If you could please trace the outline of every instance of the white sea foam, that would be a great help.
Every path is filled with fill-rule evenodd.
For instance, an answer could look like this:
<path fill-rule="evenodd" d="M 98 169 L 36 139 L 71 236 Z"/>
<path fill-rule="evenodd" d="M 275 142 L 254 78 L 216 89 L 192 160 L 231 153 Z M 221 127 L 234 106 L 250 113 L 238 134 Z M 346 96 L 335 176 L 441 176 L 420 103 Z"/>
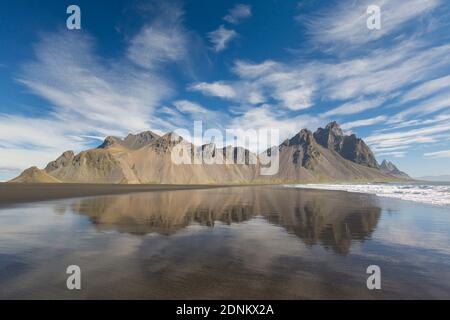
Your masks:
<path fill-rule="evenodd" d="M 418 202 L 443 206 L 450 206 L 450 185 L 409 184 L 306 184 L 304 185 L 286 185 L 286 187 L 290 187 L 312 189 L 336 190 L 360 193 L 374 194 L 381 197 L 386 197 Z"/>

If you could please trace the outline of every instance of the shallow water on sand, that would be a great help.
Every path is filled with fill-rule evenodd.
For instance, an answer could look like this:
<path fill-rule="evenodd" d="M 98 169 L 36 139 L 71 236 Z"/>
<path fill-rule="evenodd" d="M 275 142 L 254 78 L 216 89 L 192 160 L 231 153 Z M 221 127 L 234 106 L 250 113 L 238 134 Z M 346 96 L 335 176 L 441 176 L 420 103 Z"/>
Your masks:
<path fill-rule="evenodd" d="M 330 191 L 272 187 L 233 187 L 219 189 L 155 192 L 50 201 L 0 208 L 0 298 L 65 299 L 113 298 L 134 299 L 331 299 L 450 298 L 450 209 L 390 199 L 383 199 L 372 195 Z M 66 267 L 77 264 L 82 269 L 82 291 L 66 290 Z M 366 286 L 366 267 L 377 264 L 381 269 L 381 290 L 369 291 Z"/>

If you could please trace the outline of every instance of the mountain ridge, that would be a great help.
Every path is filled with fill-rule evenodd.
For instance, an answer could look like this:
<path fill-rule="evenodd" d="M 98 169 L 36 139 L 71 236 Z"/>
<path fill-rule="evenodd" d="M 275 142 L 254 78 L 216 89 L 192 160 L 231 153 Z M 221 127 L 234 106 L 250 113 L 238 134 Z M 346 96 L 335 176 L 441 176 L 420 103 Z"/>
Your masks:
<path fill-rule="evenodd" d="M 160 136 L 150 131 L 129 135 L 123 139 L 115 137 L 107 137 L 99 147 L 83 151 L 75 155 L 74 151 L 67 151 L 43 169 L 34 168 L 26 170 L 16 178 L 10 181 L 14 183 L 48 182 L 77 183 L 149 184 L 229 184 L 268 183 L 351 181 L 391 181 L 407 178 L 385 170 L 379 165 L 370 149 L 363 140 L 353 135 L 345 135 L 337 122 L 331 122 L 324 128 L 320 128 L 314 133 L 307 129 L 303 129 L 291 138 L 286 140 L 277 147 L 272 147 L 260 154 L 256 154 L 242 147 L 227 146 L 220 149 L 213 143 L 197 147 L 174 132 Z M 278 151 L 279 159 L 279 168 L 275 175 L 262 175 L 261 171 L 264 165 L 260 159 Z M 188 162 L 174 163 L 172 154 L 177 146 L 187 147 L 188 152 L 182 152 L 182 158 Z"/>

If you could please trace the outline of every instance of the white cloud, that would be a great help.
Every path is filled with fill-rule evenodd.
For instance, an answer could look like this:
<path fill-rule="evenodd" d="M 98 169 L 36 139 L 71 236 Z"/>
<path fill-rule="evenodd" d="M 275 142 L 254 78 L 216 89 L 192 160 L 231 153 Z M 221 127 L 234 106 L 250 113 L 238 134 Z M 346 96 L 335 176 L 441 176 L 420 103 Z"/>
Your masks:
<path fill-rule="evenodd" d="M 229 10 L 229 14 L 224 17 L 223 19 L 228 22 L 234 24 L 240 23 L 243 20 L 252 16 L 252 9 L 250 5 L 240 4 L 238 4 Z"/>
<path fill-rule="evenodd" d="M 397 114 L 393 117 L 391 121 L 392 123 L 401 122 L 409 116 L 417 114 L 422 115 L 430 114 L 450 107 L 450 91 L 448 91 L 428 99 L 405 110 Z"/>
<path fill-rule="evenodd" d="M 169 96 L 172 92 L 170 85 L 163 77 L 149 72 L 142 72 L 121 60 L 116 63 L 103 63 L 99 61 L 94 53 L 92 39 L 75 33 L 47 35 L 37 47 L 36 52 L 37 60 L 26 65 L 19 81 L 26 86 L 34 93 L 49 101 L 53 107 L 52 117 L 67 123 L 81 123 L 91 126 L 95 132 L 97 128 L 112 129 L 120 131 L 147 129 L 151 126 L 151 113 L 156 105 L 164 98 Z"/>
<path fill-rule="evenodd" d="M 413 101 L 420 99 L 425 98 L 443 89 L 450 89 L 450 76 L 447 76 L 435 79 L 434 79 L 421 84 L 415 87 L 409 91 L 402 97 L 401 102 L 402 103 Z"/>
<path fill-rule="evenodd" d="M 373 147 L 372 150 L 374 152 L 377 154 L 388 152 L 399 151 L 399 150 L 403 150 L 407 149 L 411 147 L 411 145 L 401 145 L 403 146 L 385 147 Z"/>
<path fill-rule="evenodd" d="M 374 117 L 372 118 L 359 120 L 342 124 L 341 127 L 342 129 L 347 130 L 354 128 L 373 125 L 386 121 L 387 117 L 382 115 L 383 116 Z"/>
<path fill-rule="evenodd" d="M 306 128 L 313 130 L 321 124 L 319 118 L 306 115 L 302 115 L 293 117 L 289 117 L 282 113 L 279 113 L 277 109 L 270 105 L 266 104 L 259 107 L 250 108 L 243 114 L 234 118 L 229 125 L 230 128 L 247 130 L 250 129 L 257 130 L 273 128 L 279 130 L 279 135 L 280 139 L 279 144 L 286 139 L 291 137 L 298 133 L 301 129 Z M 253 149 L 252 151 L 262 152 L 264 150 L 257 150 Z"/>
<path fill-rule="evenodd" d="M 312 89 L 305 87 L 299 87 L 294 89 L 284 90 L 279 90 L 274 96 L 283 103 L 283 105 L 292 110 L 300 110 L 309 108 L 312 104 L 311 103 Z"/>
<path fill-rule="evenodd" d="M 276 100 L 280 107 L 293 110 L 300 110 L 309 108 L 312 104 L 311 101 L 315 88 L 313 84 L 303 79 L 301 73 L 295 68 L 271 61 L 266 61 L 260 64 L 254 64 L 237 60 L 232 70 L 243 79 L 227 82 L 227 90 L 233 89 L 234 95 L 221 95 L 222 98 L 230 99 L 243 104 L 259 104 L 267 102 L 269 98 Z M 211 84 L 201 83 L 201 87 L 193 87 L 205 94 L 211 95 L 210 90 L 200 90 L 202 87 L 208 89 L 218 83 L 223 85 L 223 82 L 216 82 Z"/>
<path fill-rule="evenodd" d="M 159 3 L 158 6 L 159 15 L 155 16 L 151 23 L 144 25 L 141 29 L 135 36 L 131 38 L 127 51 L 127 55 L 130 60 L 136 64 L 144 68 L 153 68 L 159 66 L 163 63 L 183 60 L 188 58 L 188 48 L 191 42 L 189 34 L 184 28 L 182 24 L 182 20 L 184 12 L 178 5 L 174 4 Z"/>
<path fill-rule="evenodd" d="M 341 115 L 346 115 L 359 113 L 364 111 L 378 107 L 384 102 L 384 99 L 380 98 L 379 99 L 371 100 L 362 100 L 349 102 L 342 105 L 341 106 L 326 112 L 322 115 L 326 116 Z"/>
<path fill-rule="evenodd" d="M 441 151 L 433 152 L 429 153 L 425 153 L 424 155 L 425 157 L 436 158 L 450 158 L 450 150 L 443 150 Z"/>
<path fill-rule="evenodd" d="M 297 17 L 297 20 L 305 25 L 309 33 L 317 43 L 324 44 L 331 44 L 338 47 L 353 45 L 362 45 L 389 35 L 393 34 L 397 31 L 406 23 L 430 12 L 441 4 L 441 0 L 411 0 L 407 1 L 387 0 L 372 0 L 354 1 L 349 0 L 345 1 L 340 1 L 337 7 L 330 8 L 316 15 L 301 15 Z M 368 16 L 367 11 L 368 5 L 378 5 L 381 10 L 381 30 L 369 30 L 366 25 Z"/>
<path fill-rule="evenodd" d="M 211 42 L 213 46 L 214 51 L 219 52 L 227 48 L 228 44 L 239 35 L 233 30 L 226 29 L 222 24 L 218 29 L 209 33 L 208 32 L 208 37 Z"/>
<path fill-rule="evenodd" d="M 450 123 L 440 123 L 440 124 L 433 126 L 403 131 L 391 132 L 393 133 L 376 134 L 369 136 L 364 139 L 371 147 L 375 147 L 376 149 L 403 146 L 409 145 L 428 144 L 436 142 L 442 139 L 442 136 L 438 134 L 443 134 L 447 135 L 450 131 Z"/>
<path fill-rule="evenodd" d="M 327 96 L 331 99 L 339 99 L 341 100 L 369 95 L 391 93 L 404 87 L 435 76 L 436 72 L 441 72 L 442 68 L 450 64 L 450 45 L 446 45 L 431 47 L 425 47 L 419 43 L 400 43 L 393 48 L 376 50 L 367 57 L 360 59 L 352 59 L 332 65 L 322 65 L 316 66 L 318 74 L 322 74 L 327 86 L 326 90 Z"/>
<path fill-rule="evenodd" d="M 209 111 L 198 104 L 185 100 L 182 100 L 174 102 L 174 105 L 180 112 L 185 113 L 198 114 L 202 114 L 209 113 Z"/>
<path fill-rule="evenodd" d="M 380 157 L 383 156 L 389 156 L 397 158 L 401 158 L 405 156 L 406 154 L 406 152 L 404 151 L 398 151 L 394 152 L 388 152 L 380 153 L 376 153 L 376 155 Z"/>
<path fill-rule="evenodd" d="M 202 83 L 197 83 L 190 86 L 189 88 L 190 90 L 202 92 L 203 94 L 218 97 L 227 99 L 231 99 L 235 97 L 236 93 L 232 87 L 222 82 L 218 82 L 210 83 L 200 82 Z"/>
<path fill-rule="evenodd" d="M 273 72 L 276 70 L 281 68 L 281 64 L 271 60 L 267 60 L 262 63 L 258 64 L 254 64 L 249 62 L 246 62 L 241 60 L 237 60 L 234 65 L 233 70 L 236 74 L 242 78 L 255 79 Z"/>
<path fill-rule="evenodd" d="M 184 59 L 187 54 L 186 50 L 187 44 L 186 38 L 183 33 L 179 28 L 160 29 L 155 26 L 145 26 L 138 35 L 131 40 L 130 46 L 128 49 L 128 56 L 133 62 L 142 67 L 151 68 L 155 66 L 159 66 L 162 62 L 178 61 Z"/>

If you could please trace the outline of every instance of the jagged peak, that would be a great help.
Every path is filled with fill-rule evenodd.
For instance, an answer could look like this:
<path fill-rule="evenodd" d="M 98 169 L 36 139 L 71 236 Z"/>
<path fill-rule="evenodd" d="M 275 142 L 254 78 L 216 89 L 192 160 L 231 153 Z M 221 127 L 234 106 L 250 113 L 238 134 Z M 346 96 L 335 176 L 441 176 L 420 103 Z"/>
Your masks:
<path fill-rule="evenodd" d="M 67 166 L 70 162 L 75 157 L 75 153 L 73 151 L 69 150 L 70 151 L 66 151 L 60 156 L 55 160 L 48 163 L 45 169 L 43 169 L 47 172 L 51 172 L 62 167 Z"/>
<path fill-rule="evenodd" d="M 343 131 L 342 130 L 340 126 L 336 121 L 331 121 L 333 122 L 328 123 L 325 128 L 325 129 L 330 130 L 337 129 L 335 130 L 339 130 Z"/>
<path fill-rule="evenodd" d="M 59 157 L 62 158 L 73 158 L 75 155 L 74 151 L 70 150 L 63 152 L 63 154 Z"/>
<path fill-rule="evenodd" d="M 383 169 L 386 169 L 391 171 L 396 170 L 398 170 L 398 168 L 391 162 L 385 159 L 382 162 L 380 167 Z"/>
<path fill-rule="evenodd" d="M 127 148 L 136 150 L 141 148 L 152 143 L 161 137 L 157 134 L 151 131 L 145 131 L 140 133 L 134 134 L 130 134 L 120 143 Z"/>
<path fill-rule="evenodd" d="M 161 137 L 157 134 L 149 130 L 134 134 L 131 134 L 133 133 L 128 134 L 125 140 L 127 140 L 131 138 L 142 137 L 158 138 Z"/>
<path fill-rule="evenodd" d="M 112 136 L 107 136 L 104 140 L 104 142 L 97 148 L 100 149 L 105 149 L 117 143 L 121 143 L 123 141 L 120 138 Z"/>
<path fill-rule="evenodd" d="M 114 136 L 110 136 L 106 137 L 104 141 L 97 149 L 106 149 L 112 146 L 119 145 L 126 148 L 131 149 L 138 149 L 154 141 L 160 137 L 160 136 L 151 131 L 146 131 L 135 134 L 129 133 L 124 139 Z"/>
<path fill-rule="evenodd" d="M 294 136 L 294 137 L 287 141 L 286 141 L 281 145 L 286 145 L 286 142 L 287 142 L 287 145 L 297 145 L 306 143 L 308 144 L 312 144 L 314 141 L 313 133 L 310 130 L 306 129 L 302 129 L 299 133 Z"/>

